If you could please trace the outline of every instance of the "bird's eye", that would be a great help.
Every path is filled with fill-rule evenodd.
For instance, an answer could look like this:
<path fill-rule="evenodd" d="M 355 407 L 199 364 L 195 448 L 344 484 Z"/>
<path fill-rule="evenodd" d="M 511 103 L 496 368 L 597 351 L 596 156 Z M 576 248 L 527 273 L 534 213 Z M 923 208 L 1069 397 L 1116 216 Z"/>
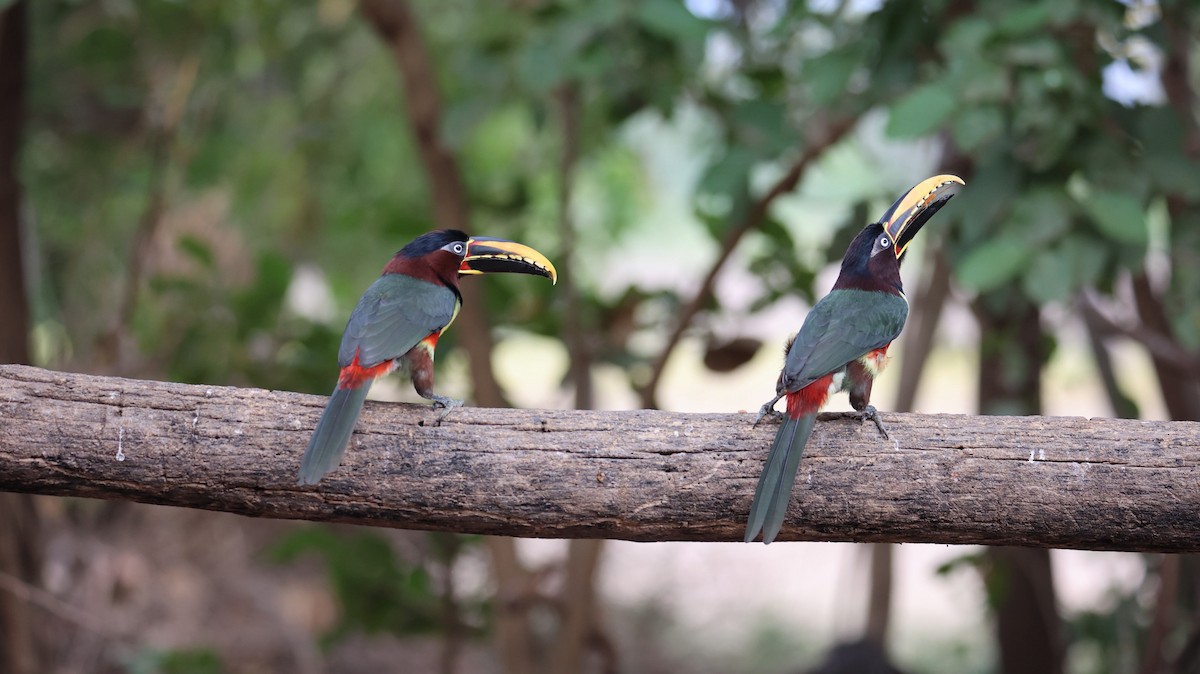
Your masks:
<path fill-rule="evenodd" d="M 456 242 L 451 245 L 450 250 L 456 255 L 463 255 L 465 252 L 465 245 L 460 242 Z"/>
<path fill-rule="evenodd" d="M 880 248 L 885 248 L 891 245 L 890 239 L 886 235 L 879 238 L 879 244 Z"/>

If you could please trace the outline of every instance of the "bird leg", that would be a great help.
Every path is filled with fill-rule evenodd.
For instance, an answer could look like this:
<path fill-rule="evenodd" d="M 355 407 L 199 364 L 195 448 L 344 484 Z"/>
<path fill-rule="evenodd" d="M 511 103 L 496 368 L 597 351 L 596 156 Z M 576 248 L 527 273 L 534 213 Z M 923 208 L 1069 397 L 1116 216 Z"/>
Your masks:
<path fill-rule="evenodd" d="M 434 425 L 439 425 L 448 414 L 454 409 L 463 405 L 465 401 L 458 399 L 453 399 L 449 397 L 431 393 L 427 398 L 431 399 L 433 409 L 442 409 L 442 411 L 437 417 Z"/>
<path fill-rule="evenodd" d="M 433 408 L 442 410 L 435 420 L 435 425 L 439 425 L 452 410 L 463 405 L 463 401 L 436 394 L 433 389 L 433 354 L 431 348 L 414 348 L 404 355 L 411 369 L 411 377 L 414 388 L 420 396 L 431 401 Z"/>
<path fill-rule="evenodd" d="M 782 413 L 774 409 L 774 405 L 783 397 L 783 394 L 777 394 L 768 402 L 762 405 L 753 423 L 752 427 L 756 427 L 763 418 L 768 416 L 777 420 L 781 420 L 784 416 Z"/>
<path fill-rule="evenodd" d="M 864 422 L 869 419 L 874 422 L 884 439 L 890 439 L 882 420 L 881 416 L 877 409 L 872 405 L 868 404 L 859 411 L 860 415 L 860 420 Z"/>

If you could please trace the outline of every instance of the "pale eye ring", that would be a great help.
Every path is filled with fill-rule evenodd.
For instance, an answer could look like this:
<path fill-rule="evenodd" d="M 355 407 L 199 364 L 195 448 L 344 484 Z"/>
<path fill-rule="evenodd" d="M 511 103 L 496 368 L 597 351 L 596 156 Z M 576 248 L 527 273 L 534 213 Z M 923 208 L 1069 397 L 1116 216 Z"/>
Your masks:
<path fill-rule="evenodd" d="M 881 248 L 885 248 L 891 245 L 891 242 L 886 235 L 879 238 L 879 244 Z"/>
<path fill-rule="evenodd" d="M 464 244 L 460 243 L 454 243 L 452 247 L 452 252 L 457 255 L 463 255 L 465 252 L 465 248 Z"/>

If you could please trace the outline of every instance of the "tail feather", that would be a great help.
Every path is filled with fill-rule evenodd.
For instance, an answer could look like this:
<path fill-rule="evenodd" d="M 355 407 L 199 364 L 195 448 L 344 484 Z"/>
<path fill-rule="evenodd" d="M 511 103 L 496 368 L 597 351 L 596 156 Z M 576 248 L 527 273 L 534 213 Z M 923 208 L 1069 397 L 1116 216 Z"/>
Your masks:
<path fill-rule="evenodd" d="M 751 543 L 762 530 L 764 543 L 772 543 L 782 527 L 791 493 L 804 449 L 815 423 L 816 415 L 810 414 L 795 418 L 785 418 L 773 443 L 755 492 L 744 540 Z"/>
<path fill-rule="evenodd" d="M 363 385 L 353 388 L 335 388 L 313 434 L 300 465 L 299 485 L 312 485 L 320 481 L 323 477 L 337 468 L 351 436 L 370 386 L 369 380 Z"/>

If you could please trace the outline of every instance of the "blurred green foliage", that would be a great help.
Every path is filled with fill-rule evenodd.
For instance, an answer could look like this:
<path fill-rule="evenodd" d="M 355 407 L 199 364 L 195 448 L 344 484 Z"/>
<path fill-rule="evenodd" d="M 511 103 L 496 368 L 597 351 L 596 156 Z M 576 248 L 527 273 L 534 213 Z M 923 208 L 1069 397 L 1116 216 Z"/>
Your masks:
<path fill-rule="evenodd" d="M 706 334 L 712 315 L 756 312 L 787 296 L 816 297 L 816 272 L 840 255 L 849 236 L 932 165 L 909 150 L 932 145 L 969 184 L 935 222 L 961 287 L 971 293 L 1014 292 L 1036 303 L 1070 305 L 1084 287 L 1107 295 L 1153 260 L 1174 341 L 1200 349 L 1200 169 L 1197 159 L 1195 101 L 1120 100 L 1105 88 L 1105 69 L 1118 64 L 1144 74 L 1181 55 L 1174 31 L 1191 37 L 1200 25 L 1200 5 L 1174 0 L 1146 3 L 1081 0 L 844 3 L 535 0 L 531 2 L 452 1 L 417 4 L 446 105 L 440 138 L 460 160 L 476 232 L 528 241 L 553 258 L 562 253 L 558 227 L 563 141 L 556 96 L 566 87 L 579 92 L 581 118 L 573 211 L 580 234 L 573 268 L 600 359 L 635 373 L 655 356 L 631 332 L 658 334 L 683 299 L 680 288 L 638 278 L 612 278 L 607 266 L 642 239 L 653 241 L 670 268 L 677 238 L 714 247 L 804 148 L 822 143 L 821 130 L 838 120 L 854 120 L 857 131 L 831 149 L 819 167 L 839 178 L 800 186 L 804 205 L 833 211 L 794 219 L 773 205 L 733 260 L 764 281 L 745 308 L 710 303 L 694 330 Z M 127 332 L 137 349 L 128 371 L 178 380 L 325 392 L 333 382 L 340 328 L 355 300 L 394 251 L 434 223 L 427 184 L 407 125 L 395 63 L 349 0 L 285 3 L 132 1 L 88 4 L 55 0 L 32 3 L 29 119 L 22 163 L 36 253 L 30 263 L 39 364 L 80 369 L 112 369 L 105 336 Z M 377 536 L 343 538 L 308 529 L 281 544 L 281 559 L 312 551 L 324 557 L 345 615 L 332 638 L 353 630 L 423 631 L 437 626 L 428 570 L 400 562 Z M 679 173 L 700 162 L 686 190 L 685 236 L 650 217 L 667 188 L 650 182 L 647 156 L 676 149 L 657 136 L 647 148 L 630 139 L 637 124 L 684 131 L 692 155 L 666 158 Z M 561 313 L 549 285 L 495 277 L 484 290 L 495 324 L 555 336 L 561 332 Z M 307 309 L 288 295 L 303 272 L 326 284 L 333 305 Z M 1080 617 L 1075 639 L 1100 641 L 1122 606 L 1108 617 Z M 144 263 L 142 286 L 126 323 L 121 310 L 137 259 Z M 1178 76 L 1193 93 L 1199 71 L 1192 56 Z M 454 347 L 453 329 L 439 351 Z"/>
<path fill-rule="evenodd" d="M 217 652 L 206 649 L 181 649 L 165 651 L 151 650 L 140 652 L 127 663 L 125 671 L 129 674 L 221 674 L 224 670 Z"/>
<path fill-rule="evenodd" d="M 291 563 L 301 555 L 314 554 L 322 558 L 330 580 L 330 584 L 341 608 L 338 621 L 329 633 L 322 637 L 323 645 L 328 646 L 353 633 L 411 635 L 435 632 L 444 627 L 443 598 L 431 577 L 432 570 L 422 562 L 407 562 L 398 558 L 385 535 L 367 530 L 346 534 L 335 533 L 330 527 L 308 526 L 292 532 L 273 545 L 269 555 L 274 563 Z M 435 571 L 442 575 L 449 573 L 465 542 L 476 541 L 477 537 L 430 534 Z M 459 600 L 459 609 L 465 615 L 479 618 L 484 615 L 485 604 L 480 598 Z M 473 631 L 478 634 L 483 626 L 477 618 Z"/>

